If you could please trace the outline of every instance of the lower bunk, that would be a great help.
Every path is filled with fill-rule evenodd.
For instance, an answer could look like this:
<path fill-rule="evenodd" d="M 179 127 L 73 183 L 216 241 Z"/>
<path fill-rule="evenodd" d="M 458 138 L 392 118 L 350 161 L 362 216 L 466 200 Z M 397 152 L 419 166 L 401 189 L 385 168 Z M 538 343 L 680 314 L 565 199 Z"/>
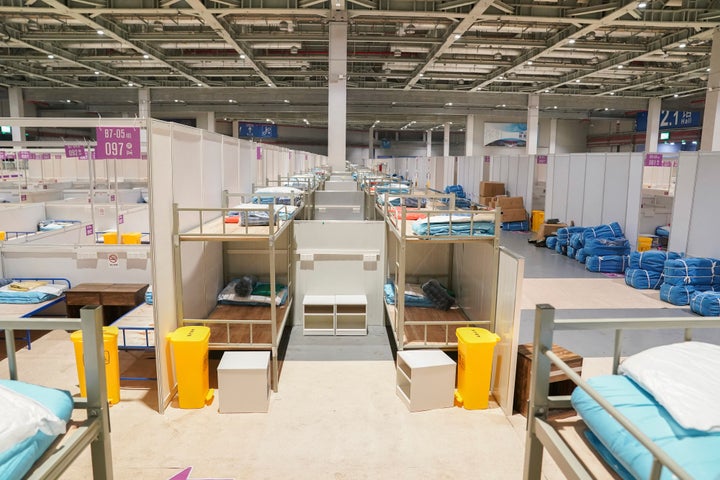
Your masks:
<path fill-rule="evenodd" d="M 548 452 L 568 478 L 593 478 L 598 475 L 587 467 L 592 464 L 577 442 L 569 442 L 555 429 L 558 423 L 546 421 L 548 409 L 572 406 L 578 412 L 580 428 L 586 442 L 615 479 L 720 479 L 720 458 L 716 453 L 720 447 L 720 415 L 717 408 L 717 397 L 720 393 L 720 382 L 716 380 L 720 361 L 720 345 L 690 341 L 692 328 L 719 328 L 719 319 L 669 318 L 555 320 L 552 306 L 538 305 L 536 312 L 533 366 L 525 461 L 525 479 L 540 479 L 543 450 Z M 615 330 L 615 350 L 612 375 L 602 375 L 583 380 L 551 350 L 554 330 Z M 630 329 L 669 329 L 685 329 L 685 341 L 651 348 L 626 358 L 620 363 L 622 331 Z M 570 398 L 548 396 L 548 384 L 551 364 L 556 366 L 577 385 Z"/>
<path fill-rule="evenodd" d="M 104 364 L 102 328 L 103 320 L 102 307 L 86 307 L 81 310 L 81 319 L 48 318 L 20 319 L 5 317 L 0 320 L 0 328 L 6 331 L 7 362 L 10 372 L 9 379 L 0 382 L 0 478 L 52 479 L 59 478 L 89 444 L 91 449 L 94 479 L 113 479 L 108 403 Z M 82 330 L 85 345 L 83 362 L 86 376 L 87 398 L 73 398 L 68 391 L 30 384 L 18 380 L 13 331 L 18 330 Z"/>

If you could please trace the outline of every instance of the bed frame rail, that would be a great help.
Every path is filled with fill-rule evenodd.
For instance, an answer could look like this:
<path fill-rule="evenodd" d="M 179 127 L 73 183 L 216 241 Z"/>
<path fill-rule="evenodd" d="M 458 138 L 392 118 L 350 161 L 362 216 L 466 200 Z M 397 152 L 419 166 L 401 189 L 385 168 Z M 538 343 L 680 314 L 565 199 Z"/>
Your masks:
<path fill-rule="evenodd" d="M 658 480 L 665 468 L 681 480 L 693 480 L 690 475 L 576 373 L 552 351 L 554 330 L 589 330 L 602 329 L 615 331 L 613 373 L 617 373 L 617 368 L 622 350 L 622 330 L 684 328 L 684 340 L 691 340 L 693 328 L 720 328 L 720 319 L 701 317 L 625 318 L 601 319 L 555 319 L 555 309 L 550 305 L 539 303 L 536 307 L 534 337 L 534 347 L 531 380 L 530 403 L 528 414 L 523 480 L 537 480 L 541 479 L 543 450 L 547 450 L 566 476 L 572 479 L 585 479 L 593 478 L 567 444 L 546 420 L 549 409 L 569 405 L 569 397 L 549 397 L 550 366 L 555 365 L 571 380 L 591 397 L 646 448 L 654 457 L 653 466 L 649 480 Z"/>

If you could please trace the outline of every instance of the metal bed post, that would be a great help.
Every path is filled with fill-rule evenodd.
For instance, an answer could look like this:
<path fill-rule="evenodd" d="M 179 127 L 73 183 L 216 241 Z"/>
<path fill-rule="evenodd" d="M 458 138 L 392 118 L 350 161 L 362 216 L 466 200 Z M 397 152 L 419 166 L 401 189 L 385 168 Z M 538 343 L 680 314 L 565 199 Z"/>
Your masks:
<path fill-rule="evenodd" d="M 91 444 L 91 450 L 93 473 L 94 478 L 112 480 L 113 476 L 108 399 L 107 395 L 103 337 L 103 318 L 101 306 L 87 306 L 81 308 L 80 313 L 83 335 L 89 337 L 94 334 L 94 342 L 90 342 L 88 338 L 85 339 L 84 358 L 86 374 L 87 396 L 88 417 L 99 417 L 102 427 L 97 437 Z M 92 344 L 95 348 L 89 348 Z"/>
<path fill-rule="evenodd" d="M 272 388 L 274 392 L 278 391 L 279 376 L 278 365 L 279 365 L 278 358 L 277 306 L 276 303 L 276 261 L 275 256 L 276 252 L 275 243 L 276 236 L 271 233 L 269 237 L 269 257 L 270 279 L 270 285 L 271 329 L 272 377 Z M 274 212 L 270 218 L 271 230 L 272 230 Z M 271 210 L 274 210 L 271 205 Z"/>
<path fill-rule="evenodd" d="M 10 378 L 12 380 L 18 380 L 17 369 L 17 363 L 15 353 L 15 343 L 14 330 L 10 329 L 4 330 L 5 334 L 5 338 L 6 348 L 8 363 Z"/>
<path fill-rule="evenodd" d="M 182 280 L 181 257 L 181 246 L 179 230 L 180 226 L 178 207 L 178 203 L 173 203 L 173 262 L 175 266 L 174 271 L 174 288 L 176 312 L 176 326 L 183 325 L 183 319 L 184 317 L 182 303 Z"/>
<path fill-rule="evenodd" d="M 542 471 L 543 445 L 537 435 L 535 417 L 546 418 L 548 406 L 549 382 L 551 362 L 543 353 L 552 349 L 553 333 L 552 325 L 554 320 L 555 310 L 550 304 L 539 304 L 536 309 L 535 315 L 532 365 L 531 372 L 531 384 L 527 417 L 528 424 L 526 438 L 523 480 L 540 480 Z"/>
<path fill-rule="evenodd" d="M 397 290 L 395 296 L 395 300 L 397 307 L 397 318 L 396 320 L 397 330 L 398 350 L 403 350 L 405 332 L 404 330 L 405 320 L 404 315 L 405 305 L 406 269 L 406 262 L 407 246 L 404 234 L 406 226 L 406 214 L 402 214 L 400 235 L 398 237 L 398 248 L 396 261 L 398 266 L 397 277 Z"/>

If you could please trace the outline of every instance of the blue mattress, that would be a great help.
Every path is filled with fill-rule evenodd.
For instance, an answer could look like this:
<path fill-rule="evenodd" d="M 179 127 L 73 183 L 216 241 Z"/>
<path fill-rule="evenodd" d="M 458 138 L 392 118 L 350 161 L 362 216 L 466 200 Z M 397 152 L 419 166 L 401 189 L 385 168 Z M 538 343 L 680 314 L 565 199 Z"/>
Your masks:
<path fill-rule="evenodd" d="M 39 432 L 33 436 L 17 444 L 9 450 L 0 453 L 0 479 L 20 479 L 28 472 L 37 459 L 41 457 L 50 444 L 54 441 L 55 437 Z M 67 422 L 71 416 L 73 408 L 73 399 L 69 392 L 17 381 L 5 380 L 0 380 L 0 385 L 31 398 L 40 403 L 50 410 L 59 418 Z"/>
<path fill-rule="evenodd" d="M 668 238 L 670 234 L 670 227 L 668 226 L 658 226 L 655 230 L 655 235 L 656 235 L 660 237 Z"/>
<path fill-rule="evenodd" d="M 649 394 L 626 376 L 596 376 L 588 380 L 589 384 L 662 449 L 695 479 L 716 479 L 720 477 L 720 432 L 712 433 L 683 429 Z M 652 457 L 642 445 L 622 427 L 580 388 L 576 388 L 571 397 L 573 406 L 581 416 L 588 427 L 607 450 L 627 471 L 633 478 L 642 479 L 649 478 L 652 465 Z M 670 479 L 674 476 L 664 468 L 661 479 Z"/>
<path fill-rule="evenodd" d="M 449 222 L 428 223 L 427 219 L 423 219 L 413 222 L 411 226 L 412 230 L 418 236 L 432 235 L 475 236 L 490 236 L 494 235 L 494 222 L 478 221 L 473 222 L 467 221 L 463 221 L 460 215 L 453 215 L 452 227 Z"/>
<path fill-rule="evenodd" d="M 405 306 L 410 307 L 414 307 L 433 308 L 435 306 L 431 300 L 425 296 L 405 294 L 404 301 Z M 385 302 L 390 305 L 395 305 L 395 295 L 396 291 L 393 283 L 386 283 L 384 286 L 384 294 Z"/>

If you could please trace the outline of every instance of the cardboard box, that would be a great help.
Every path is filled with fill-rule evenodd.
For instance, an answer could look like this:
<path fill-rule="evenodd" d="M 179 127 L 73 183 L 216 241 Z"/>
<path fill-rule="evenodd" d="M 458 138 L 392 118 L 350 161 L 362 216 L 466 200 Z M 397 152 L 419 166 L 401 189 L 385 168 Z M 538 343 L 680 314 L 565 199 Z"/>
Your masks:
<path fill-rule="evenodd" d="M 497 205 L 504 210 L 505 209 L 519 209 L 524 208 L 524 201 L 523 197 L 508 197 L 504 196 L 502 197 L 498 197 L 497 201 Z"/>
<path fill-rule="evenodd" d="M 489 197 L 505 194 L 505 184 L 501 182 L 496 182 L 482 181 L 480 184 L 480 196 Z"/>
<path fill-rule="evenodd" d="M 523 221 L 527 220 L 527 213 L 523 207 L 519 209 L 502 209 L 501 222 L 506 222 Z"/>
<path fill-rule="evenodd" d="M 543 223 L 539 228 L 535 236 L 536 241 L 540 241 L 545 240 L 546 237 L 556 232 L 561 228 L 567 227 L 567 224 L 563 223 L 559 223 L 553 224 Z"/>
<path fill-rule="evenodd" d="M 479 202 L 481 205 L 490 206 L 490 203 L 493 202 L 493 197 L 486 196 L 482 196 L 479 198 Z"/>

